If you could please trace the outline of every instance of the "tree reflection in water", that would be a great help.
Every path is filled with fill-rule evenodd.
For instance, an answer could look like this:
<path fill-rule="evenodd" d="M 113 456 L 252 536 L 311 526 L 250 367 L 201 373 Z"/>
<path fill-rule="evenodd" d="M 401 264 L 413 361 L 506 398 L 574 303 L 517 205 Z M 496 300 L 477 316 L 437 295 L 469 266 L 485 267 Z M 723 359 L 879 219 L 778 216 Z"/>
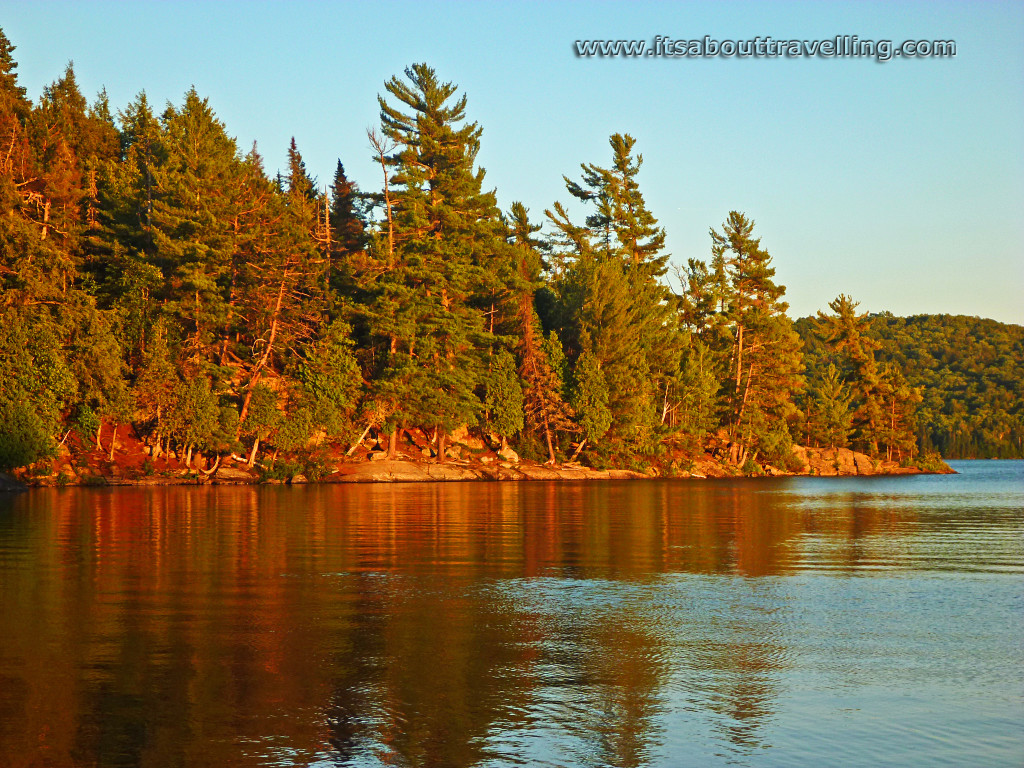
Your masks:
<path fill-rule="evenodd" d="M 0 751 L 8 765 L 228 765 L 286 764 L 469 766 L 514 763 L 631 766 L 654 765 L 671 754 L 694 763 L 742 759 L 770 746 L 780 701 L 794 685 L 807 565 L 841 574 L 899 565 L 917 521 L 914 505 L 873 504 L 869 496 L 809 509 L 777 482 L 639 483 L 170 488 L 33 492 L 8 502 L 0 512 Z"/>

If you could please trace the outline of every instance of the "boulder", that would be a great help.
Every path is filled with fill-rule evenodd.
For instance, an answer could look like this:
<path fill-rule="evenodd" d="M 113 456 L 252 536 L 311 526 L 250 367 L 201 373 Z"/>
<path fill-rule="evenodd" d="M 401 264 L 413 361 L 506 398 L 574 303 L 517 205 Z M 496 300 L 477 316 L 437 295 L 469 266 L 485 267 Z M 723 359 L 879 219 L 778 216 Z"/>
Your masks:
<path fill-rule="evenodd" d="M 870 457 L 862 453 L 857 453 L 855 452 L 853 457 L 856 470 L 856 473 L 860 475 L 870 475 L 875 474 L 875 467 L 874 463 Z"/>
<path fill-rule="evenodd" d="M 520 462 L 520 456 L 510 447 L 506 446 L 498 450 L 498 456 L 508 463 L 517 464 Z"/>
<path fill-rule="evenodd" d="M 835 454 L 835 461 L 838 474 L 843 475 L 857 475 L 857 467 L 853 450 L 845 448 L 839 448 Z"/>
<path fill-rule="evenodd" d="M 402 461 L 391 461 L 386 459 L 369 463 L 344 464 L 339 467 L 339 472 L 330 477 L 331 482 L 402 482 L 423 481 L 431 479 L 418 464 Z"/>
<path fill-rule="evenodd" d="M 223 482 L 235 482 L 242 483 L 253 482 L 256 476 L 246 468 L 240 468 L 224 466 L 222 465 L 216 472 L 214 476 L 216 480 Z"/>
<path fill-rule="evenodd" d="M 463 446 L 475 451 L 482 451 L 485 447 L 483 440 L 470 435 L 467 425 L 462 425 L 451 431 L 449 435 L 451 443 Z"/>

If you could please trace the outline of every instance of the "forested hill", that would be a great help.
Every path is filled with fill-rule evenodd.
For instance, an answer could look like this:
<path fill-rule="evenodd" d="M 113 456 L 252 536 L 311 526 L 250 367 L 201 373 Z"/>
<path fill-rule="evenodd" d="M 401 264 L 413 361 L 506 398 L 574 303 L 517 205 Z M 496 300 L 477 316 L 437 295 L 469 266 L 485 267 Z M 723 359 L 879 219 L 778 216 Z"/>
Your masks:
<path fill-rule="evenodd" d="M 950 315 L 922 315 L 898 318 L 888 312 L 868 316 L 870 333 L 880 344 L 876 357 L 901 369 L 911 385 L 920 388 L 923 399 L 917 409 L 918 442 L 924 450 L 937 449 L 945 458 L 1024 458 L 1024 326 L 1001 323 L 990 319 Z M 825 349 L 814 333 L 815 318 L 802 318 L 795 323 L 805 343 L 805 361 L 810 379 L 827 364 Z"/>
<path fill-rule="evenodd" d="M 350 456 L 368 435 L 376 458 L 460 459 L 448 438 L 467 437 L 507 458 L 673 473 L 712 452 L 736 474 L 801 469 L 795 443 L 814 448 L 853 448 L 877 460 L 934 468 L 929 444 L 960 454 L 1020 451 L 1020 334 L 991 334 L 985 326 L 935 331 L 857 313 L 857 303 L 843 294 L 805 328 L 806 360 L 770 253 L 747 214 L 731 210 L 710 234 L 707 259 L 692 258 L 671 275 L 665 232 L 643 197 L 639 146 L 629 134 L 613 134 L 604 163 L 583 163 L 577 181 L 565 176 L 565 196 L 539 217 L 517 202 L 502 212 L 476 161 L 485 132 L 470 116 L 469 98 L 423 63 L 387 80 L 377 102 L 381 122 L 366 137 L 381 174 L 364 190 L 347 177 L 340 158 L 328 185 L 311 176 L 293 138 L 283 173 L 268 173 L 256 147 L 242 151 L 206 99 L 193 89 L 157 113 L 143 92 L 116 114 L 102 91 L 91 104 L 80 91 L 72 65 L 33 102 L 19 83 L 13 45 L 0 33 L 0 468 L 52 473 L 52 461 L 117 465 L 129 438 L 152 462 L 172 460 L 167 472 L 218 472 L 222 461 L 276 473 L 279 453 L 307 475 L 327 465 L 326 452 Z M 930 386 L 920 422 L 921 395 L 907 377 Z M 952 403 L 940 386 L 965 396 Z"/>

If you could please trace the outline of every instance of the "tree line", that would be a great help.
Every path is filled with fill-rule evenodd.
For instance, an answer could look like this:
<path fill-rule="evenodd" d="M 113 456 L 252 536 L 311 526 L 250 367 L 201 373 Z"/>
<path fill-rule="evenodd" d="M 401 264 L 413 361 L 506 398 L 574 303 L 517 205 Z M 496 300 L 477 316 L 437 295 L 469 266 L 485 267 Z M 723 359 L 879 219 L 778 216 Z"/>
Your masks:
<path fill-rule="evenodd" d="M 448 435 L 465 426 L 531 459 L 644 466 L 673 451 L 694 454 L 714 437 L 725 459 L 742 468 L 791 464 L 793 442 L 854 447 L 909 462 L 924 448 L 945 447 L 918 429 L 922 395 L 881 341 L 884 329 L 842 295 L 821 315 L 797 328 L 787 315 L 785 291 L 750 218 L 734 210 L 710 236 L 710 256 L 670 271 L 664 232 L 639 190 L 642 157 L 629 134 L 613 134 L 607 164 L 584 163 L 577 178 L 565 177 L 567 202 L 556 202 L 536 220 L 521 202 L 502 212 L 476 161 L 483 129 L 468 117 L 467 97 L 422 63 L 387 81 L 379 98 L 380 125 L 366 136 L 380 175 L 375 190 L 361 191 L 339 161 L 329 189 L 320 189 L 292 139 L 285 172 L 269 175 L 255 146 L 243 153 L 205 99 L 192 88 L 181 103 L 156 111 L 143 92 L 115 116 L 103 91 L 90 105 L 80 92 L 72 65 L 33 104 L 18 83 L 12 45 L 0 30 L 0 467 L 23 466 L 47 456 L 73 432 L 114 458 L 117 431 L 132 427 L 158 454 L 173 450 L 190 465 L 194 451 L 211 458 L 240 453 L 254 466 L 269 452 L 307 452 L 327 442 L 351 444 L 372 429 L 393 457 L 412 428 L 430 434 L 432 455 L 444 462 Z M 805 372 L 808 344 L 817 354 Z"/>
<path fill-rule="evenodd" d="M 881 364 L 899 372 L 907 385 L 918 389 L 923 399 L 916 405 L 917 443 L 924 450 L 933 450 L 948 458 L 1024 458 L 1024 327 L 973 317 L 942 315 L 922 315 L 903 318 L 882 312 L 866 319 L 866 330 L 877 346 L 876 354 Z M 814 324 L 802 318 L 796 324 L 805 344 L 804 358 L 809 379 L 818 380 L 832 355 L 815 334 Z"/>

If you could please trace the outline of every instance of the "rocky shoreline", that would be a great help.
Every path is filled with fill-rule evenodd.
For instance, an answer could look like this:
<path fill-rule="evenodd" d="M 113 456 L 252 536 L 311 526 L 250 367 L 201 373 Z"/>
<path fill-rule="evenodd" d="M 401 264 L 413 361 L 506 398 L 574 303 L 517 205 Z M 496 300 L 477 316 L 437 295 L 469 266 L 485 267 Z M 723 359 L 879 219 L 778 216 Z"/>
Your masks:
<path fill-rule="evenodd" d="M 698 479 L 755 477 L 838 476 L 864 476 L 954 473 L 946 464 L 927 469 L 872 458 L 848 449 L 819 449 L 794 446 L 792 466 L 800 469 L 783 469 L 769 465 L 756 466 L 756 472 L 744 473 L 723 457 L 721 449 L 684 460 L 675 460 L 664 469 L 653 467 L 644 472 L 625 469 L 596 469 L 574 462 L 551 465 L 522 460 L 507 447 L 494 452 L 481 445 L 459 445 L 443 464 L 423 451 L 419 457 L 401 453 L 393 460 L 377 445 L 363 446 L 352 458 L 337 451 L 309 477 L 300 471 L 287 476 L 249 467 L 242 457 L 228 457 L 207 470 L 201 456 L 188 468 L 173 455 L 153 460 L 146 445 L 125 443 L 113 462 L 99 451 L 72 456 L 67 450 L 44 466 L 31 467 L 0 477 L 0 491 L 15 491 L 33 487 L 267 484 L 505 481 L 583 481 L 663 478 Z"/>

